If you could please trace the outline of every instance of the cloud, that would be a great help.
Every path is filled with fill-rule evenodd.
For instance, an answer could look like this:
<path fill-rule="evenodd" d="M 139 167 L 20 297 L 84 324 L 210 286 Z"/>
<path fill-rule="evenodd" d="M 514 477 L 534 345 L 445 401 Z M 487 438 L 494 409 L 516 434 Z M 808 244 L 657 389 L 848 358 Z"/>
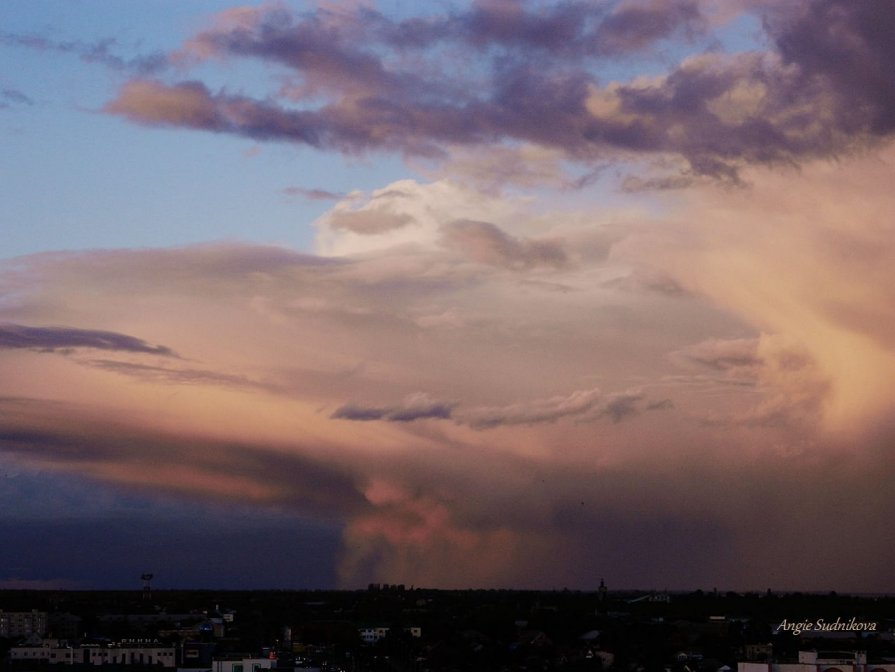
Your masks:
<path fill-rule="evenodd" d="M 7 542 L 0 551 L 0 586 L 36 589 L 124 589 L 135 586 L 141 571 L 152 570 L 155 588 L 219 588 L 223 586 L 319 588 L 335 585 L 333 557 L 340 542 L 338 526 L 305 520 L 275 507 L 262 507 L 241 502 L 241 492 L 234 491 L 228 503 L 207 502 L 150 492 L 133 487 L 120 488 L 66 471 L 27 467 L 5 455 L 0 455 L 0 498 L 3 514 L 0 518 L 0 533 Z M 228 558 L 226 563 L 195 561 L 205 553 Z M 164 536 L 172 543 L 147 545 L 146 540 Z"/>
<path fill-rule="evenodd" d="M 689 178 L 703 176 L 738 183 L 743 165 L 797 165 L 817 158 L 842 156 L 889 137 L 892 87 L 885 76 L 889 45 L 879 27 L 895 21 L 889 4 L 816 0 L 797 10 L 755 6 L 767 33 L 766 50 L 726 53 L 706 49 L 710 22 L 694 0 L 667 3 L 627 0 L 608 9 L 577 1 L 540 7 L 484 1 L 456 14 L 393 20 L 368 7 L 319 9 L 314 14 L 296 15 L 283 8 L 256 8 L 223 14 L 213 27 L 188 40 L 178 56 L 184 65 L 213 58 L 252 59 L 287 70 L 286 84 L 263 99 L 212 89 L 201 81 L 168 82 L 144 78 L 128 81 L 103 110 L 137 122 L 235 134 L 256 140 L 285 141 L 352 154 L 377 150 L 397 151 L 409 156 L 444 158 L 458 147 L 501 149 L 522 143 L 592 167 L 608 159 L 669 157 L 682 163 L 680 174 L 626 182 L 628 189 L 683 187 Z M 615 82 L 602 74 L 606 57 L 634 57 L 677 35 L 704 45 L 660 75 Z M 506 179 L 531 181 L 538 175 L 510 170 Z M 459 68 L 443 69 L 444 58 L 459 59 Z M 544 179 L 555 180 L 553 168 Z"/>
<path fill-rule="evenodd" d="M 459 421 L 476 429 L 488 429 L 504 425 L 529 425 L 543 423 L 551 423 L 567 417 L 582 416 L 596 409 L 603 400 L 603 394 L 597 388 L 588 390 L 577 390 L 566 396 L 557 396 L 499 407 L 488 407 L 469 410 L 457 418 Z"/>
<path fill-rule="evenodd" d="M 560 240 L 522 240 L 508 235 L 495 225 L 487 222 L 464 220 L 457 220 L 442 227 L 444 244 L 448 247 L 464 253 L 477 262 L 509 268 L 521 269 L 545 266 L 556 268 L 564 266 L 569 262 Z"/>
<path fill-rule="evenodd" d="M 435 178 L 445 178 L 471 185 L 480 192 L 497 193 L 508 186 L 520 189 L 528 189 L 546 186 L 569 190 L 579 189 L 586 186 L 590 173 L 577 177 L 564 163 L 563 152 L 526 144 L 519 147 L 492 146 L 482 149 L 462 146 L 448 149 L 449 156 L 439 162 L 435 168 L 423 164 L 419 168 L 422 172 Z"/>
<path fill-rule="evenodd" d="M 153 354 L 171 357 L 177 357 L 171 349 L 164 346 L 152 346 L 140 339 L 128 335 L 107 331 L 62 327 L 36 327 L 7 323 L 0 323 L 0 349 L 25 349 L 50 352 L 74 348 L 85 348 Z"/>
<path fill-rule="evenodd" d="M 724 340 L 714 339 L 696 344 L 672 354 L 672 356 L 700 364 L 719 371 L 726 371 L 732 369 L 753 369 L 761 364 L 758 354 L 759 339 L 742 339 Z"/>
<path fill-rule="evenodd" d="M 633 193 L 656 190 L 662 191 L 667 190 L 685 189 L 694 183 L 694 178 L 686 175 L 678 175 L 655 178 L 643 178 L 633 175 L 629 175 L 622 180 L 620 187 L 622 191 L 629 193 Z"/>
<path fill-rule="evenodd" d="M 243 375 L 233 375 L 218 371 L 212 371 L 193 368 L 179 368 L 149 365 L 140 363 L 100 359 L 91 359 L 79 362 L 84 365 L 129 376 L 139 380 L 147 381 L 152 380 L 183 384 L 200 384 L 219 386 L 255 387 L 268 390 L 275 389 L 268 385 L 254 381 Z"/>
<path fill-rule="evenodd" d="M 411 422 L 424 419 L 450 419 L 455 404 L 433 400 L 426 393 L 417 393 L 407 396 L 400 405 L 385 407 L 371 407 L 354 404 L 345 404 L 332 413 L 331 418 L 358 421 L 384 420 L 391 422 Z"/>
<path fill-rule="evenodd" d="M 829 430 L 853 428 L 886 411 L 891 388 L 887 372 L 893 364 L 893 336 L 887 261 L 893 253 L 887 226 L 877 216 L 891 200 L 882 185 L 891 160 L 891 147 L 873 156 L 851 161 L 845 170 L 819 163 L 786 180 L 786 187 L 775 185 L 771 174 L 757 171 L 748 174 L 754 185 L 747 193 L 723 195 L 707 189 L 692 192 L 688 200 L 689 213 L 710 219 L 711 227 L 702 222 L 678 222 L 676 232 L 668 237 L 656 234 L 649 245 L 657 267 L 674 276 L 689 291 L 697 291 L 741 314 L 764 333 L 755 349 L 747 341 L 705 344 L 689 354 L 714 367 L 753 374 L 761 384 L 771 382 L 792 401 L 802 400 Z"/>
<path fill-rule="evenodd" d="M 643 400 L 643 395 L 634 393 L 614 395 L 605 405 L 603 414 L 611 418 L 613 422 L 619 422 L 625 418 L 639 413 L 638 403 Z"/>
<path fill-rule="evenodd" d="M 289 196 L 300 196 L 308 200 L 313 201 L 338 200 L 344 198 L 346 194 L 320 189 L 311 189 L 300 187 L 288 187 L 281 190 L 282 193 Z"/>
<path fill-rule="evenodd" d="M 129 421 L 112 420 L 90 408 L 71 404 L 50 403 L 37 399 L 2 399 L 0 403 L 0 447 L 7 454 L 18 456 L 27 463 L 50 466 L 55 470 L 77 470 L 81 475 L 148 492 L 162 492 L 212 501 L 236 492 L 242 500 L 265 505 L 285 505 L 321 516 L 335 516 L 362 504 L 352 474 L 297 453 L 284 454 L 263 443 L 178 435 Z"/>
<path fill-rule="evenodd" d="M 774 587 L 805 591 L 834 583 L 843 590 L 890 590 L 895 551 L 887 540 L 895 464 L 890 453 L 895 337 L 892 231 L 891 148 L 872 155 L 806 164 L 799 172 L 744 167 L 741 190 L 699 180 L 688 189 L 631 196 L 616 192 L 586 201 L 480 192 L 461 182 L 403 180 L 336 202 L 317 222 L 320 254 L 232 242 L 170 249 L 83 251 L 21 258 L 0 263 L 0 316 L 12 325 L 61 325 L 84 332 L 140 335 L 133 349 L 93 351 L 44 331 L 29 332 L 40 346 L 0 349 L 0 448 L 7 463 L 161 497 L 212 504 L 234 500 L 314 522 L 339 535 L 338 572 L 343 587 L 378 581 L 441 586 L 589 586 L 608 574 L 611 585 Z M 414 223 L 368 236 L 330 223 L 336 212 L 405 215 Z M 532 242 L 558 241 L 567 263 L 546 264 Z M 42 347 L 78 347 L 69 357 L 46 357 Z M 841 546 L 814 544 L 821 532 L 843 539 Z M 181 359 L 143 351 L 160 342 Z M 457 222 L 462 235 L 453 247 L 443 239 Z"/>
<path fill-rule="evenodd" d="M 9 88 L 0 89 L 0 109 L 4 109 L 12 107 L 14 105 L 26 105 L 30 106 L 34 104 L 33 100 L 20 91 Z"/>
<path fill-rule="evenodd" d="M 413 222 L 412 217 L 406 214 L 395 214 L 379 211 L 342 211 L 333 213 L 329 220 L 329 225 L 334 229 L 344 229 L 362 235 L 376 235 L 404 227 Z"/>
<path fill-rule="evenodd" d="M 359 192 L 348 195 L 315 222 L 318 229 L 317 250 L 324 255 L 345 256 L 370 253 L 403 246 L 443 250 L 445 232 L 455 220 L 487 214 L 498 226 L 514 213 L 529 220 L 530 216 L 522 213 L 522 199 L 499 199 L 494 195 L 484 194 L 471 185 L 450 179 L 443 179 L 428 183 L 422 183 L 415 180 L 402 180 L 366 195 Z M 520 241 L 519 248 L 525 247 Z"/>
<path fill-rule="evenodd" d="M 403 45 L 435 40 L 458 40 L 482 50 L 499 45 L 505 49 L 531 50 L 541 59 L 592 57 L 610 55 L 616 56 L 645 49 L 681 31 L 692 32 L 702 25 L 699 3 L 688 0 L 663 3 L 634 0 L 616 3 L 610 12 L 586 2 L 566 2 L 536 6 L 532 3 L 507 4 L 498 0 L 477 1 L 468 11 L 432 19 L 409 19 L 389 26 L 380 15 L 379 23 L 394 44 Z"/>
<path fill-rule="evenodd" d="M 670 37 L 680 30 L 686 33 L 699 33 L 706 29 L 706 22 L 700 11 L 700 3 L 695 0 L 675 0 L 671 2 L 659 2 L 655 0 L 627 0 L 618 4 L 600 25 L 595 35 L 595 40 L 601 52 L 609 54 L 622 54 L 639 51 L 660 40 Z"/>
<path fill-rule="evenodd" d="M 468 425 L 476 430 L 489 429 L 500 426 L 531 425 L 556 422 L 566 418 L 573 418 L 578 422 L 590 422 L 607 416 L 615 424 L 626 418 L 638 415 L 641 411 L 640 403 L 645 399 L 642 392 L 629 392 L 606 394 L 595 388 L 591 390 L 578 390 L 566 396 L 558 396 L 509 405 L 504 407 L 476 408 L 455 414 L 458 423 Z M 661 410 L 672 406 L 660 402 L 648 406 L 649 410 Z"/>
<path fill-rule="evenodd" d="M 771 24 L 771 32 L 785 61 L 798 67 L 802 84 L 809 89 L 826 91 L 833 103 L 838 127 L 847 132 L 868 132 L 875 135 L 889 134 L 895 127 L 895 85 L 889 75 L 889 66 L 895 49 L 887 36 L 895 27 L 895 10 L 890 4 L 880 0 L 854 4 L 841 0 L 825 0 L 782 12 L 782 20 Z"/>
<path fill-rule="evenodd" d="M 127 83 L 118 99 L 106 105 L 105 111 L 122 115 L 136 121 L 149 124 L 163 124 L 208 130 L 221 131 L 237 127 L 241 123 L 249 125 L 253 123 L 247 118 L 239 119 L 240 100 L 234 99 L 228 102 L 214 98 L 206 87 L 201 82 L 187 82 L 169 87 L 160 82 L 151 80 L 136 80 Z M 258 107 L 250 104 L 246 112 L 252 113 Z"/>
<path fill-rule="evenodd" d="M 639 404 L 645 398 L 641 392 L 631 392 L 603 395 L 598 389 L 575 391 L 568 395 L 514 404 L 503 407 L 486 407 L 458 408 L 457 402 L 445 402 L 433 400 L 429 395 L 422 393 L 410 395 L 398 406 L 365 406 L 351 403 L 341 406 L 332 414 L 331 418 L 365 422 L 380 420 L 392 422 L 410 422 L 421 419 L 453 420 L 459 425 L 467 425 L 477 430 L 491 429 L 499 426 L 530 425 L 556 422 L 570 416 L 582 421 L 592 421 L 606 416 L 616 423 L 627 417 L 639 414 L 641 410 Z M 661 410 L 673 407 L 668 399 L 648 405 L 648 410 Z"/>
<path fill-rule="evenodd" d="M 116 70 L 145 75 L 155 73 L 168 68 L 168 57 L 161 52 L 127 58 L 115 54 L 113 50 L 122 46 L 115 38 L 107 38 L 91 42 L 77 40 L 59 41 L 38 35 L 26 35 L 4 32 L 0 34 L 0 44 L 38 50 L 77 55 L 83 62 L 100 64 Z"/>

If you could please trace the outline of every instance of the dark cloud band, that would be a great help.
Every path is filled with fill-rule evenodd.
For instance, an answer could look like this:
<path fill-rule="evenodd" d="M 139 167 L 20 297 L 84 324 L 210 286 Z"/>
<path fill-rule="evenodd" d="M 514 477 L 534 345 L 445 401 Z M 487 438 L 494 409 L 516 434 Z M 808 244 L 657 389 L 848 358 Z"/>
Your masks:
<path fill-rule="evenodd" d="M 42 351 L 51 351 L 75 348 L 85 348 L 153 354 L 165 356 L 177 356 L 170 348 L 163 346 L 153 346 L 138 338 L 120 333 L 98 330 L 79 329 L 68 327 L 34 327 L 8 323 L 0 325 L 0 349 L 26 349 Z"/>

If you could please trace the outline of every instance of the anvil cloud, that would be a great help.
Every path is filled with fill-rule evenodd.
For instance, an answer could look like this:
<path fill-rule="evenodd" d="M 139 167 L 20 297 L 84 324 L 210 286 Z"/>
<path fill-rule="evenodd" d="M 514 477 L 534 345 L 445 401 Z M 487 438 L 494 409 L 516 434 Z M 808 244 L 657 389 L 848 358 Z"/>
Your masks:
<path fill-rule="evenodd" d="M 279 4 L 229 9 L 166 56 L 166 65 L 123 82 L 101 111 L 139 126 L 210 132 L 364 157 L 400 153 L 413 175 L 370 190 L 294 186 L 278 192 L 332 201 L 314 223 L 314 251 L 250 242 L 36 254 L 0 263 L 0 450 L 15 463 L 165 498 L 214 504 L 232 499 L 338 530 L 336 574 L 345 587 L 376 581 L 443 586 L 593 587 L 603 577 L 618 586 L 893 590 L 888 512 L 895 506 L 892 409 L 895 398 L 895 194 L 892 190 L 895 8 L 888 2 L 720 3 L 706 1 L 516 2 L 488 0 L 443 13 L 396 18 L 368 3 L 327 5 L 303 11 Z M 267 93 L 211 83 L 209 71 L 246 60 L 272 75 Z M 764 33 L 747 51 L 722 45 L 724 31 L 747 19 Z"/>

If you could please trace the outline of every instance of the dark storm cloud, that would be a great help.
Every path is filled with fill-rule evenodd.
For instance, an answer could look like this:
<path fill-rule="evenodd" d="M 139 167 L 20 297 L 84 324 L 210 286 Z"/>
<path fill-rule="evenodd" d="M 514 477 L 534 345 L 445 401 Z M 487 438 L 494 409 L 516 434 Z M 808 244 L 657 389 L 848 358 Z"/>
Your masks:
<path fill-rule="evenodd" d="M 678 155 L 688 162 L 688 175 L 705 175 L 736 182 L 742 163 L 791 164 L 810 158 L 834 156 L 891 132 L 895 123 L 895 87 L 889 69 L 895 8 L 887 2 L 856 3 L 818 0 L 802 10 L 768 12 L 765 23 L 775 50 L 729 55 L 707 52 L 681 62 L 664 77 L 605 86 L 600 75 L 601 58 L 637 52 L 678 33 L 699 33 L 705 25 L 693 0 L 620 2 L 610 11 L 581 3 L 561 3 L 540 11 L 519 3 L 481 2 L 465 14 L 397 22 L 367 9 L 293 16 L 284 10 L 254 10 L 251 19 L 205 31 L 187 44 L 184 52 L 204 59 L 211 56 L 250 57 L 289 68 L 294 76 L 277 94 L 262 100 L 211 89 L 197 81 L 174 83 L 142 79 L 128 82 L 104 110 L 143 124 L 178 126 L 240 135 L 259 140 L 282 140 L 351 153 L 380 149 L 437 157 L 448 145 L 493 146 L 506 141 L 523 141 L 562 151 L 571 159 L 591 162 L 611 151 Z M 686 186 L 685 178 L 634 187 L 661 188 Z M 413 40 L 412 29 L 432 33 L 433 40 Z M 472 52 L 468 68 L 451 49 Z"/>
<path fill-rule="evenodd" d="M 299 452 L 279 452 L 263 444 L 175 434 L 110 420 L 73 405 L 25 399 L 0 399 L 0 451 L 37 464 L 46 464 L 58 469 L 77 469 L 88 476 L 97 470 L 106 481 L 148 490 L 160 490 L 213 501 L 225 495 L 229 488 L 242 493 L 242 499 L 286 507 L 325 519 L 337 518 L 365 506 L 352 474 L 334 465 L 326 464 Z"/>
<path fill-rule="evenodd" d="M 804 86 L 825 89 L 835 92 L 837 121 L 843 130 L 854 132 L 866 130 L 874 134 L 889 134 L 895 127 L 895 78 L 892 67 L 895 51 L 892 36 L 895 32 L 895 5 L 885 0 L 866 0 L 862 2 L 850 2 L 846 0 L 828 0 L 812 3 L 798 10 L 796 18 L 782 21 L 780 28 L 771 24 L 771 32 L 775 37 L 781 54 L 785 60 L 799 66 Z"/>
<path fill-rule="evenodd" d="M 16 324 L 0 323 L 0 349 L 25 349 L 49 352 L 74 348 L 87 348 L 153 354 L 174 357 L 177 355 L 170 349 L 164 346 L 153 346 L 140 339 L 120 333 L 98 330 L 79 329 L 67 327 L 32 327 Z"/>

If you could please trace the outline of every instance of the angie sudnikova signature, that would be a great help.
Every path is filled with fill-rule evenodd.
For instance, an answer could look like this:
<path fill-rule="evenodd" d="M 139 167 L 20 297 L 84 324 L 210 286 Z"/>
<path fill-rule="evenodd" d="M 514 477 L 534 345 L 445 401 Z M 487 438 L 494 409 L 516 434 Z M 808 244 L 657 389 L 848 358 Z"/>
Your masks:
<path fill-rule="evenodd" d="M 838 617 L 835 621 L 827 621 L 823 619 L 818 619 L 814 621 L 787 621 L 785 618 L 777 627 L 777 631 L 791 631 L 793 635 L 799 635 L 803 632 L 840 631 L 863 631 L 870 632 L 877 631 L 879 625 L 875 622 L 867 622 L 859 621 L 853 617 L 848 620 L 844 620 Z"/>

